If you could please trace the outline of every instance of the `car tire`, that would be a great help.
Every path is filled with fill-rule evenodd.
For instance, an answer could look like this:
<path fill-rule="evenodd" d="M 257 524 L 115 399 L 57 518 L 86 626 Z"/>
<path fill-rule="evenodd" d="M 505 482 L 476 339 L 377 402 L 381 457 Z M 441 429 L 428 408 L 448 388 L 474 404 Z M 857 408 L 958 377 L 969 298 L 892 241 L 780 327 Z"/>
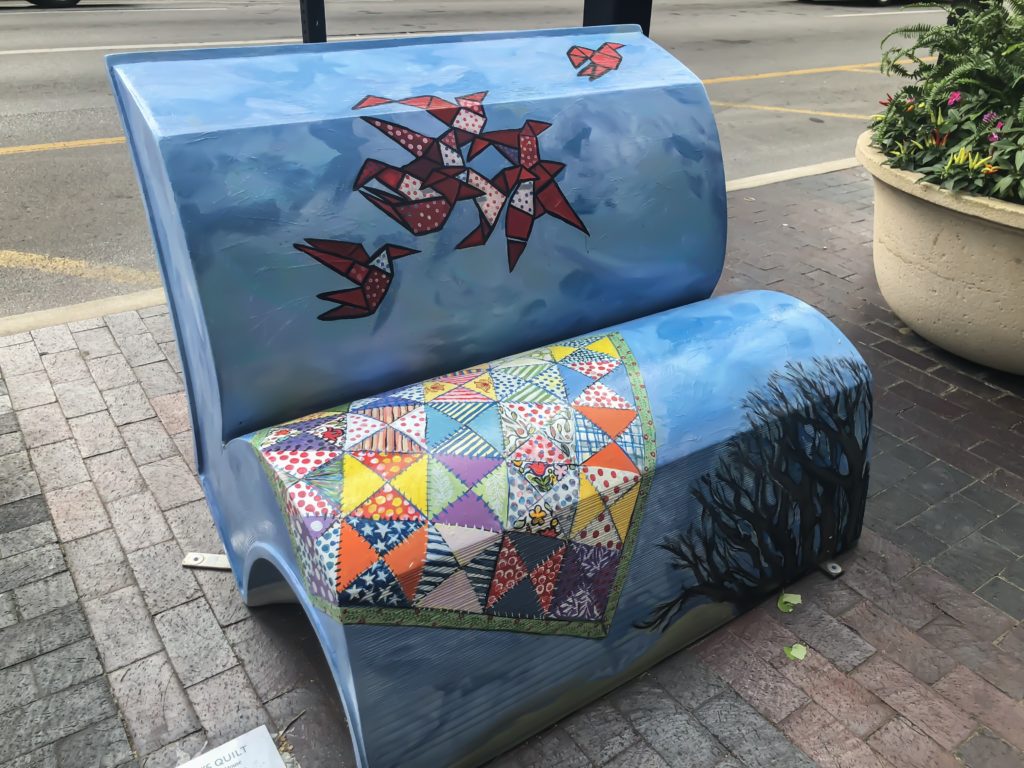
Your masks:
<path fill-rule="evenodd" d="M 66 8 L 74 6 L 78 4 L 79 0 L 28 0 L 31 4 L 44 8 Z"/>

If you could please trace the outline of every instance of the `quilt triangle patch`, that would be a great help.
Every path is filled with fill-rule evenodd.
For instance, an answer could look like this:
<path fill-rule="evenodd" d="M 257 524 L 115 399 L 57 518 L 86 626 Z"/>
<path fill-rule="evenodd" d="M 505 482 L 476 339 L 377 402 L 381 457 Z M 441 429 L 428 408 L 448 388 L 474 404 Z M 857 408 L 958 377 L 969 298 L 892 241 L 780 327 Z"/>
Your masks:
<path fill-rule="evenodd" d="M 472 491 L 467 491 L 439 515 L 435 519 L 437 523 L 480 528 L 500 532 L 502 528 L 500 521 L 480 496 Z"/>
<path fill-rule="evenodd" d="M 503 460 L 498 457 L 479 457 L 445 454 L 437 454 L 434 458 L 445 466 L 460 480 L 468 486 L 474 486 L 483 478 L 495 469 Z"/>
<path fill-rule="evenodd" d="M 638 481 L 619 498 L 610 505 L 609 511 L 621 539 L 625 540 L 640 492 L 640 485 Z"/>
<path fill-rule="evenodd" d="M 531 581 L 527 578 L 517 583 L 502 594 L 501 598 L 491 602 L 488 612 L 494 615 L 521 618 L 537 618 L 544 615 L 535 589 Z"/>
<path fill-rule="evenodd" d="M 375 492 L 361 505 L 357 507 L 350 514 L 356 517 L 361 517 L 373 520 L 398 520 L 411 521 L 423 519 L 422 514 L 403 496 L 389 484 L 385 485 Z"/>
<path fill-rule="evenodd" d="M 457 570 L 417 604 L 422 608 L 432 608 L 463 611 L 474 613 L 482 613 L 482 607 L 479 599 L 467 575 L 462 570 Z"/>
<path fill-rule="evenodd" d="M 513 532 L 507 534 L 508 540 L 512 543 L 520 557 L 526 569 L 531 570 L 547 559 L 555 552 L 565 547 L 566 541 L 555 537 L 528 533 Z"/>
<path fill-rule="evenodd" d="M 585 348 L 589 350 L 611 356 L 618 359 L 620 356 L 614 344 L 609 337 L 605 336 L 597 340 L 586 345 Z"/>
<path fill-rule="evenodd" d="M 471 389 L 466 386 L 459 386 L 440 394 L 431 402 L 493 402 L 493 397 L 478 391 Z"/>
<path fill-rule="evenodd" d="M 416 594 L 426 561 L 426 554 L 428 538 L 428 526 L 419 526 L 400 543 L 388 552 L 383 558 L 398 579 L 408 602 L 412 602 Z"/>
<path fill-rule="evenodd" d="M 438 409 L 429 406 L 424 409 L 426 416 L 425 434 L 427 447 L 432 449 L 441 444 L 463 427 L 460 422 Z"/>
<path fill-rule="evenodd" d="M 637 473 L 638 469 L 632 461 L 616 443 L 611 443 L 603 449 L 589 458 L 584 462 L 587 467 L 605 468 L 609 469 L 620 470 L 626 472 Z"/>
<path fill-rule="evenodd" d="M 562 547 L 557 550 L 530 571 L 530 579 L 533 584 L 542 609 L 545 613 L 548 611 L 553 598 L 561 565 L 566 549 Z"/>
<path fill-rule="evenodd" d="M 428 502 L 426 513 L 432 519 L 442 512 L 453 502 L 468 490 L 467 486 L 439 461 L 437 456 L 430 456 L 428 462 L 427 496 Z"/>
<path fill-rule="evenodd" d="M 435 528 L 446 541 L 457 561 L 464 566 L 468 564 L 485 549 L 501 539 L 501 534 L 490 530 L 445 524 L 435 524 Z"/>
<path fill-rule="evenodd" d="M 579 405 L 574 408 L 603 430 L 610 438 L 617 438 L 637 417 L 636 412 L 630 409 L 618 409 Z"/>
<path fill-rule="evenodd" d="M 341 591 L 345 589 L 362 573 L 377 561 L 378 555 L 371 545 L 351 526 L 345 522 L 341 522 L 339 531 L 338 554 L 336 564 L 335 583 L 337 591 Z"/>
<path fill-rule="evenodd" d="M 417 596 L 415 601 L 416 605 L 453 573 L 458 569 L 458 564 L 450 548 L 440 534 L 432 526 L 428 526 L 426 557 L 416 594 Z"/>
<path fill-rule="evenodd" d="M 498 538 L 493 541 L 464 567 L 464 569 L 482 605 L 486 601 L 489 594 L 491 583 L 494 576 L 497 559 L 502 546 L 502 539 Z"/>
<path fill-rule="evenodd" d="M 425 511 L 427 507 L 427 492 L 428 460 L 425 455 L 413 455 L 414 460 L 400 474 L 391 481 L 392 486 L 396 489 L 420 511 Z"/>
<path fill-rule="evenodd" d="M 507 534 L 503 539 L 496 563 L 486 605 L 488 609 L 492 606 L 507 592 L 528 576 L 528 570 Z"/>
<path fill-rule="evenodd" d="M 345 455 L 342 461 L 342 470 L 344 477 L 341 498 L 341 511 L 346 514 L 350 513 L 384 485 L 385 481 L 382 477 L 351 455 Z"/>

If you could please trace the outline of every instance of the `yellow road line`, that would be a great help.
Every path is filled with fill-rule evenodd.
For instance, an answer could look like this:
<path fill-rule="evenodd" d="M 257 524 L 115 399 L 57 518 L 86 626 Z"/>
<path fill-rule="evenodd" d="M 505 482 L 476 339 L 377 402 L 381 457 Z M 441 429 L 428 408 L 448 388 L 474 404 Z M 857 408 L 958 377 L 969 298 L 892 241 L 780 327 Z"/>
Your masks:
<path fill-rule="evenodd" d="M 787 113 L 815 116 L 867 121 L 871 119 L 870 115 L 823 111 L 775 106 L 725 102 L 712 100 L 711 104 L 716 107 Z"/>
<path fill-rule="evenodd" d="M 154 270 L 145 270 L 60 257 L 54 257 L 33 253 L 0 249 L 0 268 L 29 270 L 68 277 L 78 277 L 111 282 L 140 285 L 160 285 L 160 275 Z"/>
<path fill-rule="evenodd" d="M 17 146 L 0 147 L 0 156 L 27 153 L 78 148 L 122 144 L 126 141 L 124 137 L 110 137 L 106 138 L 86 139 Z"/>
<path fill-rule="evenodd" d="M 853 71 L 857 71 L 863 67 L 878 67 L 880 62 L 873 62 L 862 64 L 853 64 L 772 72 L 711 78 L 703 80 L 705 85 L 787 77 Z"/>

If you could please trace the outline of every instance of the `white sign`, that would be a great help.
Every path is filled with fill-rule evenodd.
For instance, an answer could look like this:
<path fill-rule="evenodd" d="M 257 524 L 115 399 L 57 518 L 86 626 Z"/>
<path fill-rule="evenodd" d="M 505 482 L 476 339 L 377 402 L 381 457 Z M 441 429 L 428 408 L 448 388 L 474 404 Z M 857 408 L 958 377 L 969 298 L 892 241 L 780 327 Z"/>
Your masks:
<path fill-rule="evenodd" d="M 178 768 L 285 768 L 285 765 L 266 726 L 261 726 L 197 757 L 182 765 Z"/>

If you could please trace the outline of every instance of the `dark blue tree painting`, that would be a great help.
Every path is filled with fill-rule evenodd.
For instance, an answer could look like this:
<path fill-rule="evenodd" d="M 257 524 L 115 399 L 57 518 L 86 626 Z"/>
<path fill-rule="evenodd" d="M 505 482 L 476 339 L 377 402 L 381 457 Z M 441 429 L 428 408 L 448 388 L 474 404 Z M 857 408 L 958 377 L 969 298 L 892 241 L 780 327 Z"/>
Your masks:
<path fill-rule="evenodd" d="M 701 509 L 684 530 L 666 536 L 658 546 L 670 554 L 672 568 L 680 574 L 680 592 L 673 598 L 656 606 L 638 628 L 665 629 L 697 602 L 730 602 L 743 611 L 820 563 L 849 548 L 859 538 L 867 496 L 869 467 L 868 450 L 872 409 L 870 373 L 862 361 L 847 358 L 828 360 L 816 358 L 810 366 L 791 363 L 772 374 L 764 386 L 749 393 L 743 403 L 749 428 L 732 438 L 725 446 L 716 468 L 700 477 L 690 491 Z"/>

